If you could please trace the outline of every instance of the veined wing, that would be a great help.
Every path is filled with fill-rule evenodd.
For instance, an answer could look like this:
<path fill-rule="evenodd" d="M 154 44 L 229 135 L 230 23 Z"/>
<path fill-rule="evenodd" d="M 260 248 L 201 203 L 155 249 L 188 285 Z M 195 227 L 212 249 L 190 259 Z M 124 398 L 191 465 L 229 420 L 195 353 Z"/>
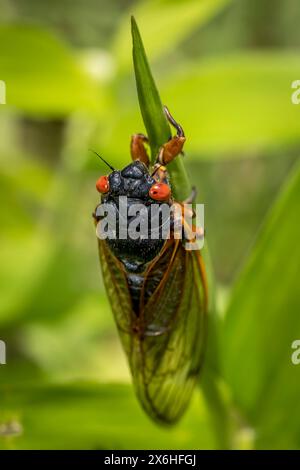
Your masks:
<path fill-rule="evenodd" d="M 167 243 L 164 251 L 161 256 L 152 263 L 146 275 L 140 311 L 141 334 L 139 340 L 135 339 L 130 358 L 131 369 L 137 394 L 146 411 L 155 419 L 164 422 L 174 422 L 181 416 L 188 404 L 201 367 L 206 337 L 206 314 L 207 294 L 204 267 L 199 251 L 186 251 L 180 240 L 172 240 Z M 163 269 L 165 274 L 156 288 L 152 293 L 152 282 Z"/>
<path fill-rule="evenodd" d="M 132 304 L 125 271 L 123 264 L 113 255 L 105 240 L 98 239 L 98 246 L 101 269 L 106 290 L 111 306 L 123 346 L 127 355 L 130 357 L 132 345 L 132 338 L 131 333 L 134 320 L 134 313 L 132 308 Z"/>

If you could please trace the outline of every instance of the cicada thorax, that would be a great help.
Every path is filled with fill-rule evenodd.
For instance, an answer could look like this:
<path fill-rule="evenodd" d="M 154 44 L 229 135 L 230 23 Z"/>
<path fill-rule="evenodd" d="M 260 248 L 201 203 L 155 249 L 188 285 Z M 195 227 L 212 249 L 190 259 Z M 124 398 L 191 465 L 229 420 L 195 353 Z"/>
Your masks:
<path fill-rule="evenodd" d="M 176 223 L 172 210 L 164 215 L 162 209 L 173 205 L 171 190 L 165 165 L 181 151 L 185 138 L 181 128 L 167 112 L 167 117 L 177 130 L 177 134 L 160 149 L 155 168 L 149 169 L 149 159 L 143 145 L 148 139 L 140 133 L 132 137 L 131 151 L 133 162 L 121 171 L 113 170 L 108 176 L 99 178 L 97 188 L 101 195 L 101 203 L 96 209 L 94 216 L 98 229 L 103 221 L 100 210 L 105 203 L 116 215 L 115 236 L 98 240 L 100 260 L 104 282 L 124 349 L 128 359 L 136 392 L 143 407 L 152 418 L 163 423 L 172 423 L 179 419 L 187 406 L 201 366 L 205 342 L 207 294 L 205 272 L 200 252 L 196 250 L 186 251 L 184 239 L 176 239 L 173 234 Z M 143 206 L 146 231 L 134 237 L 122 236 L 120 228 L 126 214 L 125 226 L 129 229 L 129 225 L 136 221 L 131 208 L 137 205 Z M 160 213 L 155 226 L 157 236 L 153 238 L 153 207 Z M 164 229 L 167 224 L 169 232 L 167 237 Z"/>

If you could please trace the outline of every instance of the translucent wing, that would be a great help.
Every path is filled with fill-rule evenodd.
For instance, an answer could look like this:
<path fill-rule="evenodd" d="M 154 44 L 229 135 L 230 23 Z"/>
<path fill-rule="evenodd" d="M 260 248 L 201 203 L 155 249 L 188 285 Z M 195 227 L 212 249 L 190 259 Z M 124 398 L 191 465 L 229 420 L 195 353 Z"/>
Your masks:
<path fill-rule="evenodd" d="M 113 254 L 109 248 L 105 240 L 98 239 L 98 245 L 99 255 L 103 278 L 104 282 L 116 323 L 125 352 L 129 356 L 131 355 L 132 339 L 131 335 L 133 322 L 134 322 L 134 313 L 132 309 L 131 297 L 129 292 L 126 274 L 122 264 Z"/>
<path fill-rule="evenodd" d="M 197 379 L 203 356 L 206 333 L 206 289 L 204 268 L 199 251 L 187 251 L 180 241 L 173 240 L 168 242 L 167 247 L 164 252 L 150 267 L 144 283 L 144 294 L 141 300 L 140 318 L 143 329 L 139 341 L 135 340 L 135 346 L 132 350 L 130 360 L 132 373 L 137 393 L 144 408 L 154 419 L 165 422 L 174 422 L 180 417 L 189 403 L 190 397 Z M 151 286 L 162 270 L 164 274 L 159 284 L 153 292 Z"/>

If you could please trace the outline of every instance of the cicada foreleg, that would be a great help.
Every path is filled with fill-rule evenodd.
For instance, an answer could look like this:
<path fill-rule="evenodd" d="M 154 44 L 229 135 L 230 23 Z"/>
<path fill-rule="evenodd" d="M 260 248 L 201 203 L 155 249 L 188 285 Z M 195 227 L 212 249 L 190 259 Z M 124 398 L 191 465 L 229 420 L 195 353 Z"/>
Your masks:
<path fill-rule="evenodd" d="M 130 148 L 131 156 L 133 161 L 138 160 L 145 164 L 148 168 L 150 163 L 150 162 L 148 154 L 145 145 L 149 142 L 148 137 L 141 133 L 137 133 L 137 134 L 132 135 L 131 139 Z"/>
<path fill-rule="evenodd" d="M 194 243 L 198 240 L 203 239 L 204 235 L 204 229 L 201 227 L 197 227 L 193 222 L 195 215 L 194 209 L 192 207 L 188 207 L 187 204 L 190 205 L 193 201 L 196 194 L 194 190 L 190 197 L 181 203 L 177 202 L 173 203 L 174 210 L 173 211 L 173 231 L 175 239 L 181 238 L 186 241 L 190 243 Z"/>
<path fill-rule="evenodd" d="M 183 152 L 183 147 L 186 139 L 182 128 L 179 123 L 177 123 L 171 114 L 166 106 L 164 106 L 164 110 L 167 118 L 171 125 L 175 128 L 177 132 L 175 136 L 174 136 L 166 143 L 161 147 L 157 158 L 157 162 L 161 165 L 166 165 L 172 161 L 176 156 Z"/>

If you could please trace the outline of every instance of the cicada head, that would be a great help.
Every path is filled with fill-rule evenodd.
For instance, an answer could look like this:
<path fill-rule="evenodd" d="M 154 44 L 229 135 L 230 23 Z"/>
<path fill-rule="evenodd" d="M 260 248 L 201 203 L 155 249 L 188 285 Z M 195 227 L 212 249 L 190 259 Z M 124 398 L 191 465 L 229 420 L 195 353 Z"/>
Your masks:
<path fill-rule="evenodd" d="M 102 202 L 112 197 L 125 196 L 129 198 L 138 199 L 145 202 L 151 203 L 153 201 L 158 202 L 168 202 L 171 197 L 171 188 L 167 182 L 159 182 L 149 174 L 148 168 L 141 161 L 135 161 L 121 170 L 114 170 L 107 176 L 102 176 L 97 180 L 96 187 L 98 191 L 102 194 Z"/>

